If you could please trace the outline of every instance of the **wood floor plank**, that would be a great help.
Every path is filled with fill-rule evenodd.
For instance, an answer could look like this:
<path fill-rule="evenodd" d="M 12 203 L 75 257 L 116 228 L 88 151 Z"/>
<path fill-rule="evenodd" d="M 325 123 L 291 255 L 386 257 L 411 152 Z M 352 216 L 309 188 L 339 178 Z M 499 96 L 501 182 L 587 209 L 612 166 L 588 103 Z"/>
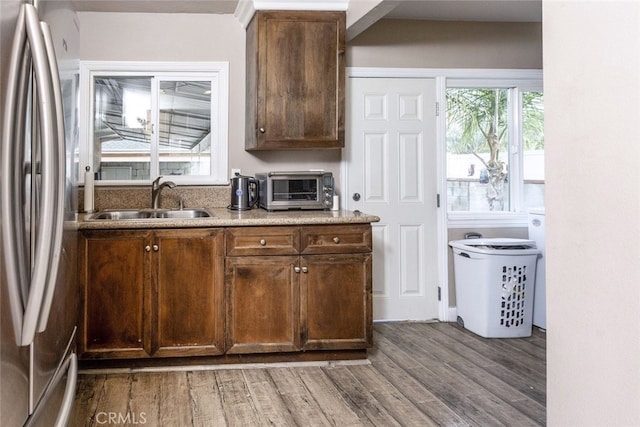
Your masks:
<path fill-rule="evenodd" d="M 439 358 L 468 378 L 480 384 L 498 398 L 508 403 L 522 413 L 522 415 L 533 420 L 538 424 L 544 424 L 546 419 L 546 408 L 534 399 L 536 388 L 544 390 L 546 385 L 545 378 L 538 378 L 534 381 L 506 369 L 500 364 L 483 362 L 484 357 L 471 348 L 443 333 L 436 327 L 431 326 L 427 327 L 416 324 L 411 324 L 406 329 L 403 337 L 422 346 L 433 355 Z"/>
<path fill-rule="evenodd" d="M 186 372 L 182 371 L 176 372 L 164 372 L 160 373 L 160 400 L 159 425 L 164 426 L 193 426 L 191 406 L 191 401 L 187 379 Z"/>
<path fill-rule="evenodd" d="M 368 419 L 374 426 L 400 426 L 400 423 L 380 404 L 375 399 L 362 383 L 360 383 L 347 367 L 339 366 L 323 368 L 324 372 L 330 377 L 342 394 L 346 401 L 350 403 L 352 410 L 358 414 L 361 419 Z"/>
<path fill-rule="evenodd" d="M 193 423 L 193 427 L 207 427 L 212 426 L 227 427 L 227 422 L 224 413 L 221 394 L 217 383 L 216 376 L 214 371 L 201 371 L 192 371 L 187 373 L 187 378 L 189 386 Z"/>
<path fill-rule="evenodd" d="M 546 374 L 546 364 L 544 360 L 533 356 L 513 347 L 506 343 L 501 339 L 487 339 L 483 338 L 464 330 L 456 325 L 448 328 L 442 328 L 440 324 L 435 324 L 433 327 L 467 345 L 495 362 L 523 375 L 533 378 L 544 378 Z"/>
<path fill-rule="evenodd" d="M 533 382 L 519 375 L 508 371 L 495 363 L 488 363 L 483 361 L 484 357 L 472 349 L 444 334 L 440 330 L 430 327 L 429 342 L 436 345 L 431 348 L 431 352 L 435 354 L 464 375 L 481 384 L 495 395 L 511 404 L 529 417 L 540 423 L 545 423 L 546 411 L 545 406 L 538 402 L 530 399 L 535 388 L 546 388 L 544 378 Z M 425 333 L 424 328 L 411 327 L 409 334 L 413 340 L 420 342 L 425 339 L 420 335 Z"/>
<path fill-rule="evenodd" d="M 446 426 L 544 426 L 546 422 L 546 333 L 534 328 L 531 337 L 518 339 L 486 339 L 474 334 L 454 323 L 387 322 L 374 324 L 374 346 L 368 352 L 369 365 L 340 363 L 318 366 L 284 366 L 268 365 L 262 368 L 226 368 L 214 370 L 119 373 L 104 374 L 85 371 L 80 373 L 70 427 L 141 424 L 165 427 L 214 426 L 388 426 L 392 425 L 415 426 L 441 425 Z"/>
<path fill-rule="evenodd" d="M 104 392 L 104 386 L 107 379 L 107 375 L 84 375 L 79 378 L 76 390 L 76 396 L 69 422 L 69 426 L 74 427 L 78 427 L 91 426 L 95 425 L 95 418 L 98 406 Z"/>
<path fill-rule="evenodd" d="M 420 367 L 407 369 L 407 372 L 421 383 L 448 406 L 455 409 L 456 413 L 472 425 L 500 425 L 500 421 L 492 414 L 491 409 L 484 408 L 468 397 L 472 394 L 481 394 L 483 390 L 474 383 L 465 383 L 455 371 L 445 372 L 441 369 L 437 373 L 421 363 Z M 378 341 L 378 347 L 390 357 L 396 357 L 400 355 L 406 358 L 414 354 L 411 348 L 407 348 L 401 342 L 394 345 L 385 337 L 381 337 Z M 421 355 L 421 359 L 427 355 Z M 449 381 L 455 376 L 455 380 Z"/>
<path fill-rule="evenodd" d="M 544 396 L 546 393 L 546 364 L 544 361 L 503 344 L 500 339 L 484 339 L 468 332 L 456 326 L 443 328 L 439 325 L 433 325 L 434 328 L 450 336 L 469 347 L 472 350 L 481 354 L 494 362 L 495 362 L 494 369 L 497 375 L 519 377 L 527 386 L 519 388 L 524 392 L 531 396 L 536 398 L 540 403 L 544 404 Z"/>
<path fill-rule="evenodd" d="M 385 378 L 381 373 L 371 366 L 354 366 L 349 370 L 354 376 L 371 394 L 380 405 L 387 409 L 391 416 L 404 426 L 420 426 L 425 427 L 439 425 L 435 421 L 431 419 L 417 407 L 399 390 Z"/>
<path fill-rule="evenodd" d="M 139 373 L 141 374 L 132 375 L 131 394 L 129 405 L 129 411 L 132 423 L 137 419 L 137 424 L 157 425 L 161 425 L 160 414 L 161 410 L 160 393 L 160 383 L 159 379 L 161 375 L 157 373 Z"/>
<path fill-rule="evenodd" d="M 317 367 L 298 369 L 298 372 L 301 379 L 320 407 L 328 421 L 335 426 L 370 426 L 372 425 L 367 419 L 359 419 L 357 414 L 351 409 L 332 381 L 321 368 Z"/>
<path fill-rule="evenodd" d="M 263 425 L 284 426 L 295 426 L 295 421 L 281 397 L 269 374 L 268 370 L 264 369 L 248 369 L 243 371 L 244 378 L 253 401 L 260 421 Z"/>
<path fill-rule="evenodd" d="M 411 402 L 431 419 L 435 421 L 438 425 L 447 426 L 469 426 L 469 424 L 444 403 L 433 394 L 382 351 L 375 349 L 370 352 L 370 359 L 377 370 L 395 387 L 403 392 L 406 398 Z"/>
<path fill-rule="evenodd" d="M 116 420 L 120 417 L 126 417 L 129 412 L 129 402 L 131 398 L 131 385 L 132 379 L 130 374 L 118 374 L 109 377 L 109 380 L 104 382 L 104 392 L 101 397 L 96 415 L 96 422 L 99 424 L 105 424 L 104 420 L 109 420 L 106 422 L 111 422 L 109 418 L 112 417 Z"/>
<path fill-rule="evenodd" d="M 303 381 L 297 373 L 295 368 L 278 368 L 276 369 L 270 369 L 269 373 L 281 397 L 289 409 L 297 425 L 314 426 L 331 426 L 330 422 L 326 417 L 314 397 L 306 387 Z"/>
<path fill-rule="evenodd" d="M 252 401 L 250 393 L 244 380 L 244 376 L 242 370 L 222 370 L 216 372 L 216 377 L 218 381 L 218 385 L 222 398 L 222 405 L 228 425 L 231 426 L 253 426 L 260 425 L 255 411 L 255 407 Z"/>

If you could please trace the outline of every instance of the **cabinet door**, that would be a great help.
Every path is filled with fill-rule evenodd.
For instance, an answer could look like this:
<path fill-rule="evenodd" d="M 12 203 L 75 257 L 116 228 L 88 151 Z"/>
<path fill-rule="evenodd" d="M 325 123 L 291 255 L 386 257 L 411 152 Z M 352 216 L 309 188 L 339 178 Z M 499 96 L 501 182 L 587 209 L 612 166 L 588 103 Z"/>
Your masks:
<path fill-rule="evenodd" d="M 227 353 L 257 353 L 298 351 L 300 347 L 299 320 L 299 274 L 294 270 L 298 262 L 298 256 L 277 256 L 273 257 L 230 257 L 226 259 L 226 294 L 227 306 L 226 315 L 227 337 Z"/>
<path fill-rule="evenodd" d="M 157 309 L 154 314 L 153 350 L 155 357 L 203 355 L 215 355 L 223 353 L 224 318 L 223 303 L 224 261 L 223 245 L 224 233 L 222 229 L 181 229 L 177 230 L 156 231 L 154 235 L 152 258 L 156 274 L 154 287 Z"/>
<path fill-rule="evenodd" d="M 247 29 L 247 109 L 248 113 L 246 146 L 248 150 L 259 149 L 340 148 L 344 146 L 345 14 L 341 12 L 258 11 Z"/>
<path fill-rule="evenodd" d="M 145 247 L 149 244 L 151 233 L 147 231 L 109 231 L 83 232 L 80 236 L 79 252 L 80 272 L 80 282 L 82 294 L 82 307 L 79 336 L 79 352 L 82 358 L 108 358 L 117 357 L 130 358 L 149 357 L 151 352 L 150 309 L 150 264 Z"/>
<path fill-rule="evenodd" d="M 372 346 L 372 301 L 371 254 L 343 255 L 325 255 L 303 256 L 301 262 L 301 317 L 303 346 L 305 350 L 344 349 L 362 349 Z"/>

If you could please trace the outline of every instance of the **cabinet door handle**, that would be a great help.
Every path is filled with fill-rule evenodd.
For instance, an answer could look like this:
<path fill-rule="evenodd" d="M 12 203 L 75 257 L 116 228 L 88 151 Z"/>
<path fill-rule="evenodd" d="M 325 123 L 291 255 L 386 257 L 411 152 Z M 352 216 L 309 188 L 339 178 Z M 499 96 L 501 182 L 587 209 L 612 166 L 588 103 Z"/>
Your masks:
<path fill-rule="evenodd" d="M 156 253 L 159 249 L 159 246 L 154 244 L 153 247 L 153 249 Z"/>
<path fill-rule="evenodd" d="M 261 246 L 265 246 L 266 245 L 266 241 L 265 239 L 261 239 L 259 243 L 260 243 Z"/>
<path fill-rule="evenodd" d="M 302 267 L 302 272 L 304 273 L 308 273 L 308 268 L 306 267 Z"/>
<path fill-rule="evenodd" d="M 300 267 L 296 267 L 298 266 L 294 267 L 294 271 L 297 273 L 300 273 L 301 270 Z"/>
<path fill-rule="evenodd" d="M 260 126 L 259 131 L 260 133 L 264 133 L 266 132 L 265 128 L 261 127 Z"/>
<path fill-rule="evenodd" d="M 151 249 L 150 245 L 146 245 L 145 248 L 144 248 L 146 252 L 150 252 L 151 250 Z"/>
<path fill-rule="evenodd" d="M 340 243 L 340 239 L 339 237 L 335 237 L 332 239 L 334 243 L 338 244 Z"/>

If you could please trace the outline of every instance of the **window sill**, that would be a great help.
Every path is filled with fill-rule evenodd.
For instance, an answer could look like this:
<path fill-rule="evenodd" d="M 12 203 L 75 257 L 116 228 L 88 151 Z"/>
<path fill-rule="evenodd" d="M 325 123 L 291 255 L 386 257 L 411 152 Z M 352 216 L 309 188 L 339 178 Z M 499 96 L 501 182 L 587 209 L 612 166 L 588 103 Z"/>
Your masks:
<path fill-rule="evenodd" d="M 447 228 L 499 228 L 524 227 L 528 227 L 528 217 L 527 213 L 515 213 L 511 212 L 495 213 L 488 213 L 484 212 L 480 213 L 457 212 L 455 213 L 449 212 L 447 215 Z"/>

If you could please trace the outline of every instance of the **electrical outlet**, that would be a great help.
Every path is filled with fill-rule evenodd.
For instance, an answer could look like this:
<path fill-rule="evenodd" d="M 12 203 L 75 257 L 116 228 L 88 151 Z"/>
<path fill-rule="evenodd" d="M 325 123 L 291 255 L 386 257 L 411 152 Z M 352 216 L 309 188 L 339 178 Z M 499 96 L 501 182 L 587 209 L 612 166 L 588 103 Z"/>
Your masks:
<path fill-rule="evenodd" d="M 241 169 L 239 168 L 232 168 L 231 171 L 231 175 L 232 179 L 233 177 L 241 175 Z"/>

